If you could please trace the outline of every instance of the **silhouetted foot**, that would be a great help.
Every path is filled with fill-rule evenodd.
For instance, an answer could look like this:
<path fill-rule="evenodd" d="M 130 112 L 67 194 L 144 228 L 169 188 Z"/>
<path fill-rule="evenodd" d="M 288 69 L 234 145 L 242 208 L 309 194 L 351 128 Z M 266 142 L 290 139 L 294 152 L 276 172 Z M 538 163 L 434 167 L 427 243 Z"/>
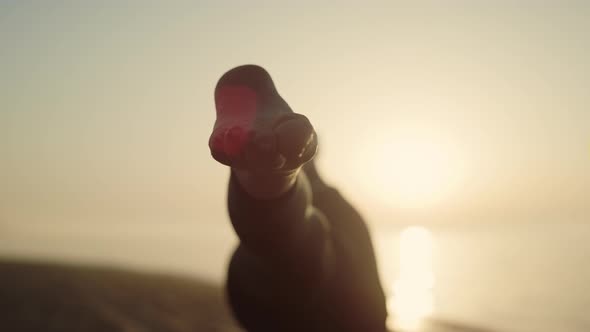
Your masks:
<path fill-rule="evenodd" d="M 216 120 L 209 144 L 212 156 L 219 162 L 234 168 L 256 172 L 285 171 L 295 170 L 314 157 L 317 147 L 317 139 L 312 125 L 305 116 L 294 113 L 278 93 L 270 76 L 263 68 L 253 65 L 245 65 L 233 69 L 224 74 L 218 82 L 215 90 Z"/>

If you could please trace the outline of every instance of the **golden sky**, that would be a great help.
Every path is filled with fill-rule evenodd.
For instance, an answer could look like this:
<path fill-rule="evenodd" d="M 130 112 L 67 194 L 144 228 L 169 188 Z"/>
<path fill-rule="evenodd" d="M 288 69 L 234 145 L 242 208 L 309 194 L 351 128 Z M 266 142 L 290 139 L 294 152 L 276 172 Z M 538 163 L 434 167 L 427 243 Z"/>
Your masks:
<path fill-rule="evenodd" d="M 239 64 L 255 63 L 266 67 L 273 76 L 279 90 L 295 111 L 309 116 L 320 135 L 321 155 L 319 162 L 326 177 L 344 191 L 373 224 L 455 222 L 589 221 L 590 215 L 590 37 L 590 7 L 577 2 L 548 5 L 473 4 L 402 6 L 390 1 L 324 5 L 225 1 L 157 4 L 101 2 L 90 4 L 57 1 L 22 4 L 18 0 L 0 3 L 0 227 L 76 228 L 91 225 L 152 225 L 155 229 L 172 223 L 200 225 L 226 222 L 224 194 L 228 171 L 210 158 L 207 143 L 214 119 L 213 88 L 221 73 Z"/>

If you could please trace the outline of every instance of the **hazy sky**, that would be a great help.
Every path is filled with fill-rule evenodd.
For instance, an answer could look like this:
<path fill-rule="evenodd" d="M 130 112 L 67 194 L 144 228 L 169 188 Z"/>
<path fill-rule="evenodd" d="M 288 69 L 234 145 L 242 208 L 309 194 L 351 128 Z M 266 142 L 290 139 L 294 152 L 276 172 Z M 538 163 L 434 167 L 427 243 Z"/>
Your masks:
<path fill-rule="evenodd" d="M 207 143 L 214 118 L 212 91 L 221 73 L 239 64 L 256 63 L 269 69 L 280 91 L 295 111 L 306 114 L 315 124 L 321 139 L 320 164 L 325 175 L 345 192 L 374 225 L 413 222 L 553 221 L 590 220 L 590 7 L 579 2 L 557 2 L 551 5 L 511 5 L 495 1 L 484 4 L 401 6 L 392 1 L 329 4 L 234 1 L 151 2 L 1 1 L 0 6 L 0 228 L 73 228 L 99 225 L 135 228 L 139 223 L 160 229 L 174 225 L 203 226 L 226 222 L 224 195 L 228 171 L 210 158 Z"/>

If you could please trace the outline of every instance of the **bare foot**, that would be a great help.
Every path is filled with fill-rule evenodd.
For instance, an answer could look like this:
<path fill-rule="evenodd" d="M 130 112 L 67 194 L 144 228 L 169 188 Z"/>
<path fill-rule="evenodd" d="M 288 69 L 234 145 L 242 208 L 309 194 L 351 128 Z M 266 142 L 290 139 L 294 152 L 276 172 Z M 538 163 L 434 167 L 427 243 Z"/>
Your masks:
<path fill-rule="evenodd" d="M 258 198 L 273 198 L 287 191 L 293 184 L 297 174 L 302 165 L 312 159 L 317 149 L 317 141 L 315 132 L 310 122 L 305 116 L 293 112 L 288 105 L 278 93 L 270 76 L 263 68 L 253 65 L 245 65 L 230 70 L 221 77 L 215 89 L 216 120 L 209 144 L 213 158 L 225 165 L 230 166 L 246 191 Z"/>

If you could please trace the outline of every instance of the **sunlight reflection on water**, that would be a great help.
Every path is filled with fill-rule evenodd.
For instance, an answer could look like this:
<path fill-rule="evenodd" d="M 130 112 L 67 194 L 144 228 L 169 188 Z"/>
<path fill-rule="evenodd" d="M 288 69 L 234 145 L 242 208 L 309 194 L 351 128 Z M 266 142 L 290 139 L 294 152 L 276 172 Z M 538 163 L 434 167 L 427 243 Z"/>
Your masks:
<path fill-rule="evenodd" d="M 393 284 L 393 294 L 388 300 L 388 310 L 391 318 L 388 322 L 388 327 L 401 331 L 414 331 L 418 329 L 425 318 L 433 314 L 435 306 L 433 292 L 435 281 L 433 270 L 433 240 L 432 233 L 424 227 L 411 226 L 404 229 L 399 236 L 399 272 Z"/>

